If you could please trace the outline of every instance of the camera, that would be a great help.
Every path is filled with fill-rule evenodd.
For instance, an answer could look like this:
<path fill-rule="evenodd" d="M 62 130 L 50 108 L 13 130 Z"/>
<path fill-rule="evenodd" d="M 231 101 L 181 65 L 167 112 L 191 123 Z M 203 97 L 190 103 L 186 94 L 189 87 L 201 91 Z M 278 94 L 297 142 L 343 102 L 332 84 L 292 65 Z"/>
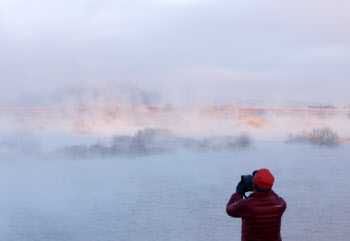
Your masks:
<path fill-rule="evenodd" d="M 253 191 L 253 176 L 251 175 L 242 175 L 241 177 L 241 181 L 244 185 L 244 189 L 245 189 L 244 191 L 248 192 Z"/>
<path fill-rule="evenodd" d="M 242 175 L 241 178 L 241 184 L 242 182 L 244 186 L 244 190 L 245 192 L 249 192 L 253 191 L 253 189 L 254 177 L 258 170 L 255 171 L 251 174 L 253 175 Z"/>

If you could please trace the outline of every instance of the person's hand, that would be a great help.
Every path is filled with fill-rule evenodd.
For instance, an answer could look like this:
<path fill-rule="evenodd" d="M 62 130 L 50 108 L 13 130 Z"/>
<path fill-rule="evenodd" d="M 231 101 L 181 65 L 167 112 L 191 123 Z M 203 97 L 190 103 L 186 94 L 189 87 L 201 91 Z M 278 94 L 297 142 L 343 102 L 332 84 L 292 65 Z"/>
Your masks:
<path fill-rule="evenodd" d="M 241 181 L 240 181 L 237 186 L 236 189 L 236 193 L 240 193 L 242 197 L 245 196 L 245 191 L 246 193 L 245 188 L 246 190 L 244 183 Z"/>

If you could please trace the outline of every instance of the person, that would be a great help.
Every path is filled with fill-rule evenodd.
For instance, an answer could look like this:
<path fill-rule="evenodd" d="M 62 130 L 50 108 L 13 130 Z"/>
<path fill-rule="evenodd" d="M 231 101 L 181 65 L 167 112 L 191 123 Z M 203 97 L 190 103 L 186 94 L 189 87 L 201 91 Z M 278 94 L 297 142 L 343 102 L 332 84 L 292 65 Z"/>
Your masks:
<path fill-rule="evenodd" d="M 271 189 L 275 179 L 268 169 L 261 169 L 253 173 L 253 193 L 249 195 L 245 200 L 242 196 L 245 196 L 246 186 L 240 181 L 237 186 L 236 191 L 231 197 L 226 207 L 226 211 L 229 216 L 236 218 L 242 218 L 242 226 L 241 241 L 281 241 L 280 228 L 281 230 L 281 218 L 286 208 L 286 202 Z"/>

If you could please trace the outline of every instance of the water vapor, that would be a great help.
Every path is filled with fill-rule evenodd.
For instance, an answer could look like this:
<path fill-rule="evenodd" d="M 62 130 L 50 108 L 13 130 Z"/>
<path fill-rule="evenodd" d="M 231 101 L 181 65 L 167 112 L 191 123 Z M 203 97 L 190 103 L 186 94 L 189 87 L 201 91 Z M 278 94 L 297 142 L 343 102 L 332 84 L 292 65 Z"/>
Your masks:
<path fill-rule="evenodd" d="M 88 158 L 99 156 L 103 156 L 107 157 L 112 156 L 132 156 L 158 154 L 173 152 L 180 149 L 183 150 L 189 150 L 198 152 L 236 150 L 249 147 L 252 143 L 251 137 L 244 133 L 236 137 L 230 136 L 203 139 L 187 138 L 178 137 L 171 133 L 170 131 L 158 129 L 148 129 L 150 128 L 138 131 L 135 135 L 131 136 L 125 135 L 113 137 L 112 141 L 108 144 L 99 142 L 92 145 L 75 145 L 61 149 L 60 153 L 73 157 Z"/>

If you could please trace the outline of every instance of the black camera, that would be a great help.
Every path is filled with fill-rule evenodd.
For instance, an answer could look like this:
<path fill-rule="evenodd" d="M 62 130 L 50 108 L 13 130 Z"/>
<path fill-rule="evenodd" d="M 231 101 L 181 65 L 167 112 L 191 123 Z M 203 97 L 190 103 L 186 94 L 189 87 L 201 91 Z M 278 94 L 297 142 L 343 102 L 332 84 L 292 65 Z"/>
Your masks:
<path fill-rule="evenodd" d="M 242 175 L 241 177 L 241 181 L 244 185 L 244 191 L 247 192 L 253 191 L 253 176 L 251 175 Z"/>
<path fill-rule="evenodd" d="M 241 183 L 245 184 L 244 185 L 244 190 L 245 192 L 249 192 L 253 191 L 253 189 L 254 177 L 258 170 L 255 171 L 251 174 L 253 175 L 242 175 L 241 178 Z"/>

